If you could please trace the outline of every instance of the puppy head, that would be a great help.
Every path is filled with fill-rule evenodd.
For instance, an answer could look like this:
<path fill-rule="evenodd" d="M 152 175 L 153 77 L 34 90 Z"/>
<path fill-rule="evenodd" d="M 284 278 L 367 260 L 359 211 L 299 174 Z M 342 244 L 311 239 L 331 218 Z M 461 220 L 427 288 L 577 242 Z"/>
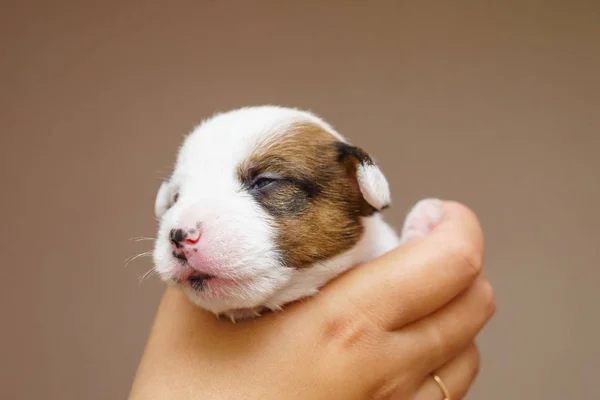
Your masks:
<path fill-rule="evenodd" d="M 155 211 L 160 223 L 153 256 L 156 270 L 164 280 L 182 285 L 189 297 L 197 304 L 215 313 L 241 308 L 257 307 L 286 287 L 296 270 L 311 268 L 315 263 L 323 262 L 352 248 L 359 240 L 363 231 L 361 218 L 368 217 L 388 206 L 390 202 L 390 192 L 385 177 L 370 157 L 362 150 L 351 145 L 330 126 L 312 114 L 298 110 L 271 106 L 240 109 L 216 115 L 200 124 L 185 140 L 180 150 L 172 176 L 161 185 L 156 198 Z"/>

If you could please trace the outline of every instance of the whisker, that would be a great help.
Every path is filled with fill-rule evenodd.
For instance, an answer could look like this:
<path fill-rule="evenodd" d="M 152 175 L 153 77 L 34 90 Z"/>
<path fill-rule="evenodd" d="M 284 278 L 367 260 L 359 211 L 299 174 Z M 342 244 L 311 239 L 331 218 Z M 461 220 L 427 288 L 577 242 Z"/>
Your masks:
<path fill-rule="evenodd" d="M 136 237 L 129 239 L 134 242 L 149 241 L 155 241 L 156 239 L 157 238 L 147 237 Z"/>
<path fill-rule="evenodd" d="M 124 266 L 125 268 L 131 263 L 139 258 L 148 257 L 152 255 L 152 251 L 147 251 L 130 257 L 125 260 L 125 264 Z"/>
<path fill-rule="evenodd" d="M 144 280 L 146 280 L 151 276 L 157 272 L 153 269 L 155 268 L 151 268 L 141 276 L 140 277 L 138 280 L 138 285 L 140 285 L 142 284 Z"/>

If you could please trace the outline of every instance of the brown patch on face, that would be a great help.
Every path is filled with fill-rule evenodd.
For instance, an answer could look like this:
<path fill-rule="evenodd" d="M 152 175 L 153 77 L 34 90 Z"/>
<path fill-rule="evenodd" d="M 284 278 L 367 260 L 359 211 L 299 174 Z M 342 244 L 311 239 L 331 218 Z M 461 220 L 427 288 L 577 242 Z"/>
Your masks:
<path fill-rule="evenodd" d="M 364 230 L 359 217 L 373 214 L 376 210 L 363 199 L 356 178 L 356 169 L 361 159 L 347 150 L 360 150 L 340 142 L 333 136 L 314 123 L 296 124 L 289 128 L 289 135 L 278 139 L 273 143 L 264 145 L 239 168 L 239 177 L 256 200 L 274 218 L 278 233 L 277 242 L 283 261 L 290 267 L 305 268 L 316 262 L 331 258 L 353 247 L 361 237 Z M 260 181 L 263 176 L 275 177 L 275 181 L 265 183 Z M 369 157 L 362 152 L 361 156 Z"/>

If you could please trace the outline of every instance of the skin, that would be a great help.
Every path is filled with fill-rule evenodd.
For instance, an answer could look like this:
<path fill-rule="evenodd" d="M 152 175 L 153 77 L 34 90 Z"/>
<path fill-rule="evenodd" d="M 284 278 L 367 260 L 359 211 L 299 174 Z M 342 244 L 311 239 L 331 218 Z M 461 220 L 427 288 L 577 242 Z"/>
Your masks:
<path fill-rule="evenodd" d="M 176 287 L 168 288 L 163 296 L 129 399 L 349 399 L 441 400 L 444 396 L 430 374 L 437 373 L 449 390 L 453 400 L 463 398 L 477 374 L 480 358 L 475 343 L 475 338 L 495 312 L 495 300 L 492 286 L 482 273 L 484 242 L 479 222 L 470 210 L 457 203 L 445 202 L 443 219 L 428 236 L 412 240 L 405 245 L 377 259 L 353 269 L 326 285 L 318 296 L 287 306 L 284 312 L 269 314 L 259 319 L 237 324 L 216 320 L 214 316 L 192 305 Z"/>

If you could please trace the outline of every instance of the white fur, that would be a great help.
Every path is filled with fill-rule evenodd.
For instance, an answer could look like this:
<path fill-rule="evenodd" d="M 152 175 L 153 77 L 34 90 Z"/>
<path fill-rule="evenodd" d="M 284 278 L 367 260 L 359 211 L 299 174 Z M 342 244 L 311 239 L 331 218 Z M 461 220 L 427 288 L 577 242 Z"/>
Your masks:
<path fill-rule="evenodd" d="M 268 308 L 277 309 L 283 304 L 317 293 L 318 289 L 330 280 L 350 268 L 368 261 L 386 253 L 399 245 L 399 241 L 395 232 L 383 219 L 378 213 L 370 217 L 363 218 L 365 232 L 357 244 L 351 249 L 323 263 L 314 264 L 310 269 L 294 270 L 288 285 L 276 294 L 265 304 Z"/>
<path fill-rule="evenodd" d="M 237 177 L 237 167 L 258 149 L 284 139 L 288 127 L 297 122 L 311 122 L 317 124 L 340 141 L 346 140 L 329 125 L 313 114 L 304 111 L 274 106 L 244 108 L 215 115 L 203 122 L 188 135 L 180 149 L 173 174 L 158 190 L 154 211 L 160 223 L 153 255 L 156 270 L 165 281 L 172 282 L 191 268 L 182 266 L 172 255 L 169 233 L 173 228 L 192 228 L 201 222 L 203 231 L 198 250 L 202 260 L 201 271 L 243 283 L 219 291 L 211 290 L 198 292 L 186 287 L 186 292 L 194 303 L 217 314 L 258 308 L 262 306 L 275 310 L 287 303 L 316 293 L 321 286 L 345 270 L 383 254 L 399 244 L 399 239 L 379 214 L 363 219 L 365 230 L 358 244 L 348 251 L 330 260 L 300 271 L 281 265 L 275 243 L 276 233 L 272 219 L 242 186 Z M 377 166 L 361 164 L 357 171 L 358 182 L 365 199 L 378 210 L 391 203 L 388 182 Z M 172 201 L 178 193 L 178 202 Z"/>
<path fill-rule="evenodd" d="M 381 170 L 376 165 L 360 164 L 357 170 L 357 178 L 361 192 L 366 201 L 377 210 L 381 210 L 391 204 L 391 196 L 388 182 Z"/>

